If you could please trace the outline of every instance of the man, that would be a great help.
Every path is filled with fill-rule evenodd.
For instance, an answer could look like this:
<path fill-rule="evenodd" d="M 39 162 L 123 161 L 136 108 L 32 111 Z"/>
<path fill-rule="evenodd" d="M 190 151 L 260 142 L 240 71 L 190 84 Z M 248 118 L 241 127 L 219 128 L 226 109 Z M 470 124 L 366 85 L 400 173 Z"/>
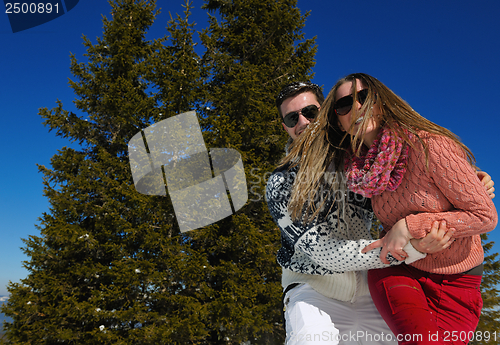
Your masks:
<path fill-rule="evenodd" d="M 316 116 L 324 100 L 323 94 L 318 85 L 304 82 L 294 82 L 282 89 L 276 100 L 276 104 L 283 121 L 282 125 L 285 130 L 290 136 L 289 140 L 293 141 L 306 129 L 309 124 Z"/>
<path fill-rule="evenodd" d="M 376 309 L 370 297 L 366 281 L 366 269 L 386 267 L 379 258 L 380 250 L 361 255 L 361 249 L 371 242 L 370 232 L 372 212 L 369 200 L 350 192 L 346 193 L 346 199 L 343 204 L 327 199 L 325 210 L 314 224 L 294 223 L 286 209 L 297 170 L 282 167 L 277 169 L 269 179 L 266 196 L 271 214 L 282 232 L 282 247 L 278 253 L 278 260 L 283 270 L 282 282 L 284 289 L 284 319 L 287 336 L 286 345 L 328 344 L 397 344 L 396 339 Z M 307 82 L 294 82 L 283 88 L 275 101 L 283 123 L 283 128 L 290 136 L 287 147 L 302 134 L 318 113 L 325 98 L 318 85 Z M 447 231 L 446 225 L 435 222 L 426 239 L 411 242 L 422 252 L 440 251 L 449 245 L 453 230 Z M 423 256 L 408 245 L 404 250 L 410 255 L 404 262 L 411 263 Z M 493 182 L 485 172 L 481 177 L 493 197 Z M 401 263 L 391 258 L 392 265 Z"/>

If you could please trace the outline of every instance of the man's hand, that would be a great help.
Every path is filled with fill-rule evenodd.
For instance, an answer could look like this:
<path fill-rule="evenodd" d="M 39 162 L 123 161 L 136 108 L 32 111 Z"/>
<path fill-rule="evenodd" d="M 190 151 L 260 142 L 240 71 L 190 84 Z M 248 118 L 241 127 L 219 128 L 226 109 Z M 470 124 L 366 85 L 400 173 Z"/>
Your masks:
<path fill-rule="evenodd" d="M 489 174 L 483 171 L 476 171 L 478 177 L 485 187 L 491 199 L 493 199 L 495 196 L 494 192 L 495 190 L 494 186 L 494 182 Z"/>
<path fill-rule="evenodd" d="M 440 221 L 442 222 L 434 221 L 430 232 L 424 238 L 420 239 L 410 239 L 411 243 L 415 249 L 421 252 L 430 254 L 435 253 L 447 248 L 454 242 L 454 238 L 452 238 L 455 232 L 454 227 L 448 230 L 447 227 L 446 221 Z"/>
<path fill-rule="evenodd" d="M 387 233 L 383 238 L 376 241 L 365 247 L 361 252 L 364 253 L 379 247 L 382 247 L 380 258 L 383 263 L 390 264 L 386 257 L 388 253 L 392 253 L 390 254 L 399 261 L 403 261 L 408 255 L 403 249 L 408 242 L 412 238 L 407 227 L 405 217 L 397 222 L 395 224 Z"/>
<path fill-rule="evenodd" d="M 430 232 L 423 239 L 413 239 L 409 233 L 404 217 L 393 226 L 393 227 L 383 238 L 376 241 L 365 247 L 362 251 L 362 254 L 379 247 L 382 247 L 380 257 L 382 262 L 388 265 L 387 254 L 389 253 L 399 261 L 405 260 L 408 255 L 403 249 L 409 240 L 415 249 L 423 253 L 435 253 L 447 248 L 454 242 L 454 238 L 452 238 L 455 232 L 454 228 L 448 230 L 447 227 L 446 221 L 437 221 L 433 222 Z"/>

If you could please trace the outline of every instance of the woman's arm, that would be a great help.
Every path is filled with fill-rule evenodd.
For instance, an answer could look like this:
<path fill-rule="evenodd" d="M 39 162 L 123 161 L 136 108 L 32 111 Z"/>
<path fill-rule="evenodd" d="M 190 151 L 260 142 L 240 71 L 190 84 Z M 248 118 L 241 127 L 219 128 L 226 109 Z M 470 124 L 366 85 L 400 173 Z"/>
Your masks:
<path fill-rule="evenodd" d="M 406 216 L 406 223 L 412 238 L 421 238 L 425 236 L 430 225 L 434 221 L 446 220 L 448 226 L 456 229 L 454 237 L 465 237 L 483 233 L 493 230 L 497 223 L 498 218 L 496 209 L 483 184 L 477 177 L 476 172 L 467 160 L 464 151 L 450 139 L 442 136 L 431 135 L 428 140 L 429 154 L 429 167 L 428 171 L 435 186 L 455 208 L 444 212 L 423 212 Z"/>
<path fill-rule="evenodd" d="M 452 228 L 448 230 L 446 222 L 444 221 L 439 222 L 435 221 L 433 225 L 429 234 L 425 237 L 421 239 L 411 239 L 410 241 L 416 250 L 421 251 L 419 252 L 430 254 L 438 252 L 450 246 L 454 241 L 453 235 L 456 230 Z"/>

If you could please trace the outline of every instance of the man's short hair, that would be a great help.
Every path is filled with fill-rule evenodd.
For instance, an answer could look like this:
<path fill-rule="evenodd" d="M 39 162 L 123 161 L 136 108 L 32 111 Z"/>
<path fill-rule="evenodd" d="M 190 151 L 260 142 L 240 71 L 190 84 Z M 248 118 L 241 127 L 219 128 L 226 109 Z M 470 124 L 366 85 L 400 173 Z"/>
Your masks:
<path fill-rule="evenodd" d="M 320 105 L 324 102 L 324 96 L 322 91 L 320 87 L 316 84 L 309 82 L 297 82 L 297 81 L 289 84 L 284 87 L 278 95 L 276 99 L 276 105 L 281 116 L 282 116 L 280 107 L 285 100 L 289 98 L 305 92 L 312 92 L 316 96 L 317 100 Z"/>

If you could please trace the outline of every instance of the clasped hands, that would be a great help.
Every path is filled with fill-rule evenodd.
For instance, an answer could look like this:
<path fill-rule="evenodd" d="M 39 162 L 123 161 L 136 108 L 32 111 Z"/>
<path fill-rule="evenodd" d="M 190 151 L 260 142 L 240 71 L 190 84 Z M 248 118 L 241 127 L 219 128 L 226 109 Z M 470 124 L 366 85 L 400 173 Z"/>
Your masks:
<path fill-rule="evenodd" d="M 415 249 L 423 253 L 435 253 L 447 248 L 454 242 L 453 236 L 455 232 L 454 228 L 447 229 L 446 221 L 434 221 L 430 231 L 424 238 L 418 239 L 413 239 L 406 224 L 406 220 L 403 218 L 397 222 L 387 234 L 382 238 L 365 247 L 361 252 L 365 253 L 376 248 L 382 247 L 380 255 L 381 261 L 386 264 L 390 264 L 387 258 L 388 252 L 399 261 L 404 261 L 408 255 L 403 249 L 410 240 Z"/>

